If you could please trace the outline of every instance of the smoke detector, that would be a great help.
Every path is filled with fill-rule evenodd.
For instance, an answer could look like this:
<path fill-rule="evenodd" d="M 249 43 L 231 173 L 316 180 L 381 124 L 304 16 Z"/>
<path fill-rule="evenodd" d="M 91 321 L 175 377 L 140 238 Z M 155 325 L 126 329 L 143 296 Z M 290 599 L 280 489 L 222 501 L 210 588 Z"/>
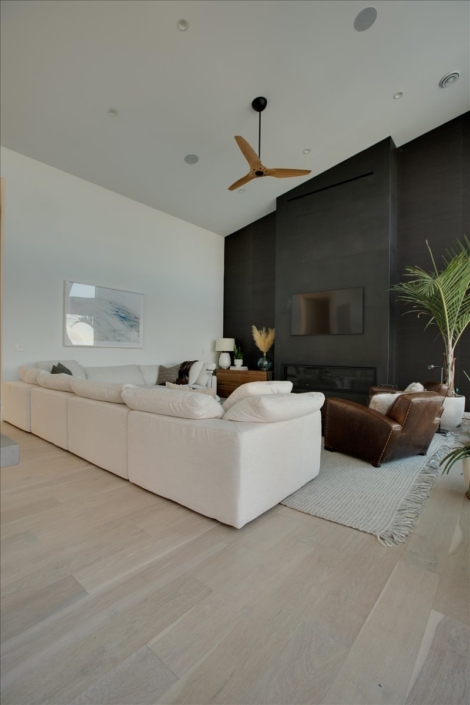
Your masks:
<path fill-rule="evenodd" d="M 453 71 L 443 76 L 439 82 L 439 86 L 442 88 L 446 88 L 452 85 L 459 79 L 460 73 L 457 71 Z"/>

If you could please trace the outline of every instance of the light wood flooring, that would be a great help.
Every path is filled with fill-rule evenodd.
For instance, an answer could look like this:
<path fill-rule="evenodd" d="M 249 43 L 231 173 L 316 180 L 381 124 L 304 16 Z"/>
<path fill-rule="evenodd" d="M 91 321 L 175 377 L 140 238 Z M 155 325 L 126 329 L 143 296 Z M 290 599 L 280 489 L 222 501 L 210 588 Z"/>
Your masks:
<path fill-rule="evenodd" d="M 36 437 L 4 424 L 1 430 L 21 444 L 21 465 L 2 470 L 2 705 L 65 704 L 153 705 L 157 703 L 216 704 L 374 704 L 463 705 L 469 703 L 469 636 L 470 632 L 469 537 L 470 502 L 465 499 L 462 476 L 457 471 L 440 478 L 416 529 L 405 545 L 387 549 L 371 536 L 279 505 L 241 530 L 232 529 L 147 492 Z"/>

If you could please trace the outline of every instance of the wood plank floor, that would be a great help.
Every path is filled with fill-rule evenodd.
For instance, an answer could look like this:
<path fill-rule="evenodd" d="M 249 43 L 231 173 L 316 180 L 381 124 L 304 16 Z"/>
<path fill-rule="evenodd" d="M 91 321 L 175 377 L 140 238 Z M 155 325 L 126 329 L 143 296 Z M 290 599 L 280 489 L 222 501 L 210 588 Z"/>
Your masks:
<path fill-rule="evenodd" d="M 439 479 L 419 523 L 405 545 L 386 549 L 373 537 L 279 505 L 238 532 L 149 493 L 34 436 L 3 423 L 2 431 L 20 443 L 21 464 L 1 470 L 2 492 L 1 552 L 2 556 L 2 705 L 77 704 L 151 705 L 161 703 L 260 705 L 368 704 L 467 705 L 470 699 L 470 608 L 469 529 L 470 503 L 465 498 L 462 476 L 456 471 Z"/>

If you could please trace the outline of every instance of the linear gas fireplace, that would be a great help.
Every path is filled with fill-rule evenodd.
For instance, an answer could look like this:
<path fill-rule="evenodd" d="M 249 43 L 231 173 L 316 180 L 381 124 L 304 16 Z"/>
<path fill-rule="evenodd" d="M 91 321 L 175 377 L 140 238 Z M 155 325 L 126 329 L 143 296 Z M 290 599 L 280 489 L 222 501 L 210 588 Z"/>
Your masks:
<path fill-rule="evenodd" d="M 326 397 L 334 397 L 344 398 L 361 403 L 365 403 L 370 387 L 376 384 L 376 367 L 362 367 L 315 365 L 283 364 L 283 379 L 293 381 L 293 392 L 322 391 Z"/>

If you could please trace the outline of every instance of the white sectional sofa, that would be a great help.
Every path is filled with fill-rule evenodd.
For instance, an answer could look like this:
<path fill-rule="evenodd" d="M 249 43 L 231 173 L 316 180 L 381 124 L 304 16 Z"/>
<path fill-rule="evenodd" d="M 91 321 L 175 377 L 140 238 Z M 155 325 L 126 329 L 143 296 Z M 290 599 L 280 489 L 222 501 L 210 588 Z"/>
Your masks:
<path fill-rule="evenodd" d="M 286 404 L 282 405 L 280 418 L 276 404 L 269 420 L 265 422 L 264 411 L 241 402 L 227 400 L 225 411 L 213 397 L 189 392 L 153 389 L 157 374 L 156 366 L 127 366 L 119 368 L 83 368 L 73 361 L 62 361 L 74 374 L 65 382 L 76 387 L 77 392 L 50 389 L 31 382 L 6 382 L 3 387 L 3 419 L 150 491 L 184 505 L 195 511 L 238 528 L 257 517 L 316 476 L 320 468 L 322 395 L 278 395 L 287 398 L 288 418 L 280 421 Z M 185 401 L 196 397 L 204 415 L 206 406 L 210 417 L 184 418 L 178 410 Z M 169 412 L 148 410 L 156 394 L 168 404 Z M 197 382 L 207 382 L 215 365 L 205 362 L 206 377 L 201 373 Z M 101 389 L 112 398 L 113 402 L 96 399 Z M 41 362 L 36 365 L 43 370 L 50 370 L 53 362 Z M 264 395 L 266 387 L 254 393 Z"/>

